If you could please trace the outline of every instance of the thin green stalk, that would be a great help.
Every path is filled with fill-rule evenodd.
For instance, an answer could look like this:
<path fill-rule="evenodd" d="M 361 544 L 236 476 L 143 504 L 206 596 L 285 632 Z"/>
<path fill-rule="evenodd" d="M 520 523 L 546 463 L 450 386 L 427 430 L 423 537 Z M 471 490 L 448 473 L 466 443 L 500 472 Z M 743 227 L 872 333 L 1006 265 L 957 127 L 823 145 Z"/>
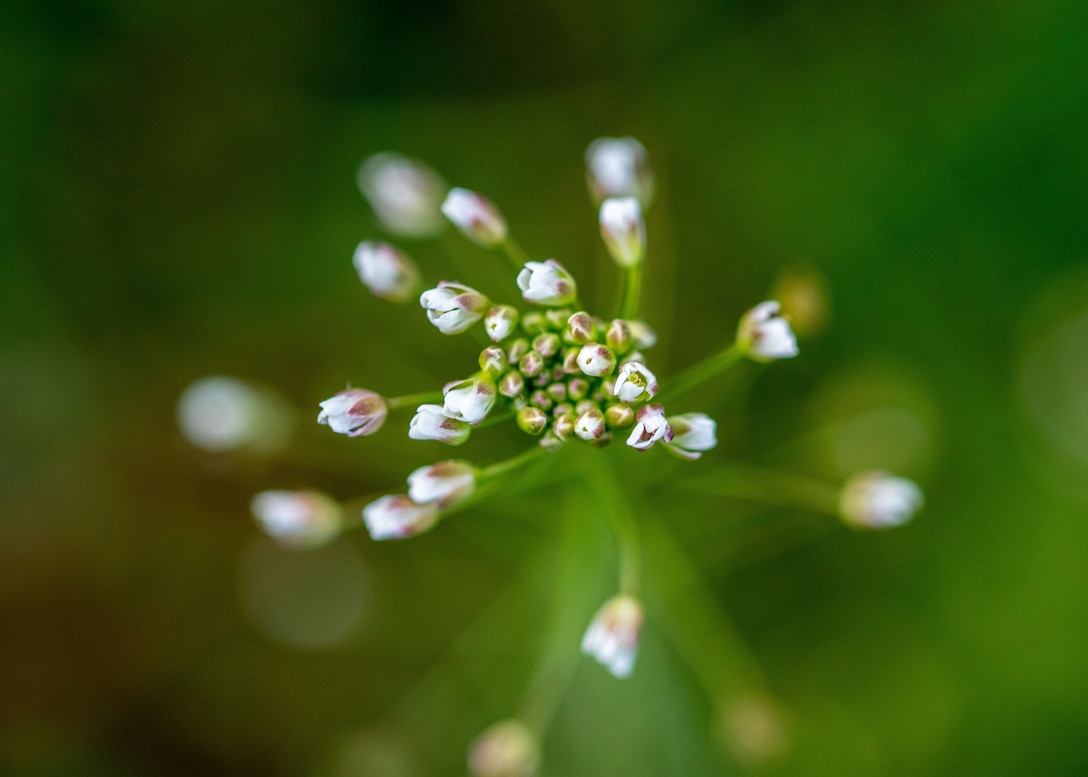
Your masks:
<path fill-rule="evenodd" d="M 515 269 L 520 271 L 523 267 L 530 259 L 528 255 L 512 237 L 507 237 L 507 239 L 500 244 L 500 247 Z"/>
<path fill-rule="evenodd" d="M 421 404 L 428 404 L 438 402 L 443 399 L 443 395 L 441 391 L 431 391 L 399 396 L 385 399 L 386 405 L 389 409 L 398 409 L 407 406 L 415 406 Z"/>
<path fill-rule="evenodd" d="M 507 459 L 480 469 L 477 480 L 493 479 L 527 463 L 547 452 L 546 448 L 536 445 L 508 459 Z"/>
<path fill-rule="evenodd" d="M 637 319 L 640 301 L 643 263 L 641 261 L 627 268 L 623 276 L 623 294 L 619 318 L 627 320 Z"/>
<path fill-rule="evenodd" d="M 743 359 L 745 354 L 737 345 L 733 345 L 709 357 L 687 369 L 679 375 L 665 383 L 664 388 L 659 396 L 666 395 L 671 398 L 688 391 L 719 374 Z"/>
<path fill-rule="evenodd" d="M 706 475 L 686 481 L 685 486 L 718 495 L 742 499 L 779 506 L 796 507 L 834 515 L 838 512 L 839 488 L 820 480 L 769 469 L 731 464 L 722 464 Z"/>

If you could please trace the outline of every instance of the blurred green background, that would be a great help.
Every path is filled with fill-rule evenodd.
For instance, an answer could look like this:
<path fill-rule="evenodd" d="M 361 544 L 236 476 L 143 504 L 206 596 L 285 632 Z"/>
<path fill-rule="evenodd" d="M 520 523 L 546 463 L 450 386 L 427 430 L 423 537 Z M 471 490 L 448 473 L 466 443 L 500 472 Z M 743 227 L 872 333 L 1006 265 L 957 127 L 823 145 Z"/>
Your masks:
<path fill-rule="evenodd" d="M 662 337 L 652 362 L 663 381 L 729 339 L 737 318 L 792 265 L 818 268 L 831 294 L 830 328 L 802 344 L 800 359 L 700 388 L 690 403 L 718 417 L 722 446 L 696 464 L 667 463 L 666 479 L 713 475 L 719 460 L 742 460 L 838 481 L 858 468 L 888 466 L 922 483 L 928 506 L 912 526 L 882 535 L 854 533 L 803 510 L 765 507 L 661 483 L 633 492 L 637 511 L 666 520 L 751 652 L 788 723 L 789 748 L 774 762 L 743 765 L 721 742 L 714 705 L 650 608 L 639 669 L 623 683 L 583 660 L 545 743 L 544 775 L 1088 775 L 1088 520 L 1088 146 L 1088 5 L 1072 0 L 943 3 L 476 0 L 460 2 L 15 2 L 0 9 L 0 623 L 0 772 L 13 775 L 302 775 L 354 777 L 463 774 L 466 742 L 516 708 L 542 640 L 562 515 L 586 514 L 578 542 L 588 560 L 572 639 L 609 590 L 612 559 L 590 496 L 541 475 L 407 543 L 375 544 L 359 531 L 320 551 L 288 553 L 262 537 L 247 513 L 250 495 L 261 488 L 318 486 L 343 499 L 400 490 L 409 469 L 449 455 L 437 443 L 409 443 L 395 418 L 379 437 L 350 441 L 312 423 L 317 403 L 349 382 L 393 394 L 436 388 L 472 369 L 473 343 L 439 336 L 415 306 L 393 307 L 368 296 L 349 263 L 356 242 L 383 237 L 354 184 L 363 157 L 390 148 L 427 160 L 451 182 L 488 193 L 534 258 L 559 257 L 600 310 L 611 302 L 614 284 L 585 191 L 581 153 L 595 136 L 635 134 L 658 173 L 645 312 Z M 206 374 L 229 374 L 280 390 L 300 412 L 295 445 L 275 460 L 204 455 L 190 448 L 174 427 L 174 406 L 185 385 Z M 440 243 L 401 243 L 436 281 L 451 249 L 480 270 L 474 284 L 512 294 L 504 264 L 451 234 Z M 485 464 L 521 449 L 518 432 L 482 431 L 459 453 Z M 614 446 L 606 455 L 639 483 L 663 464 Z"/>

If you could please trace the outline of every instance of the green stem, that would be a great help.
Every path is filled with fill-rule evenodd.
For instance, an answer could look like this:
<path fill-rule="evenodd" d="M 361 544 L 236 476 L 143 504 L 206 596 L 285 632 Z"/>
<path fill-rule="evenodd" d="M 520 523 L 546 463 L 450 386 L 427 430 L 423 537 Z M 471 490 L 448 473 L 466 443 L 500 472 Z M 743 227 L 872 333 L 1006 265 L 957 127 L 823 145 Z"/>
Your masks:
<path fill-rule="evenodd" d="M 817 479 L 761 468 L 726 464 L 716 468 L 709 474 L 685 482 L 685 487 L 715 494 L 779 506 L 796 507 L 833 515 L 838 514 L 839 488 Z"/>
<path fill-rule="evenodd" d="M 415 406 L 421 404 L 426 404 L 439 402 L 443 399 L 443 395 L 441 391 L 431 391 L 399 396 L 385 399 L 386 404 L 389 409 L 398 409 L 407 406 Z"/>
<path fill-rule="evenodd" d="M 591 476 L 601 495 L 601 503 L 609 508 L 606 511 L 616 536 L 618 544 L 619 568 L 619 593 L 633 596 L 637 594 L 639 587 L 639 574 L 640 546 L 638 530 L 625 495 L 617 485 L 617 479 L 612 471 L 598 462 Z M 599 457 L 594 457 L 595 463 L 600 461 Z"/>
<path fill-rule="evenodd" d="M 530 258 L 517 242 L 512 237 L 508 237 L 500 246 L 500 247 L 515 269 L 520 271 L 526 263 L 530 261 Z"/>
<path fill-rule="evenodd" d="M 670 398 L 688 391 L 729 368 L 744 358 L 745 353 L 734 343 L 729 347 L 705 359 L 689 368 L 673 379 L 666 382 L 665 387 L 661 394 L 667 394 Z"/>
<path fill-rule="evenodd" d="M 543 447 L 534 446 L 515 456 L 480 469 L 477 480 L 493 479 L 527 463 L 547 452 Z"/>
<path fill-rule="evenodd" d="M 637 318 L 640 300 L 642 273 L 642 261 L 626 268 L 624 275 L 623 294 L 619 318 L 629 320 Z"/>

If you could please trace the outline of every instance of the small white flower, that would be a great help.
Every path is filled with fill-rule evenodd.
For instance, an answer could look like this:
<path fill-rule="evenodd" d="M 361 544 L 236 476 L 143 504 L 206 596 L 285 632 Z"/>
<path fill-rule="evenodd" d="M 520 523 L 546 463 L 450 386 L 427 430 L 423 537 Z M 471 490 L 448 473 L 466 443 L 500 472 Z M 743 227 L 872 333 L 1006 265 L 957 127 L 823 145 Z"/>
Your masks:
<path fill-rule="evenodd" d="M 658 441 L 671 442 L 674 434 L 667 420 L 661 405 L 656 404 L 642 406 L 636 413 L 636 423 L 627 440 L 627 445 L 638 450 L 646 450 Z"/>
<path fill-rule="evenodd" d="M 383 152 L 368 158 L 360 168 L 357 178 L 358 185 L 385 229 L 396 234 L 412 237 L 431 237 L 441 232 L 445 223 L 441 216 L 440 205 L 447 188 L 446 183 L 432 170 L 422 163 L 391 152 Z"/>
<path fill-rule="evenodd" d="M 484 319 L 484 325 L 490 339 L 494 342 L 500 342 L 510 335 L 516 326 L 520 315 L 517 309 L 509 305 L 496 305 L 489 309 Z"/>
<path fill-rule="evenodd" d="M 474 491 L 476 483 L 476 469 L 468 462 L 456 460 L 449 460 L 416 469 L 408 476 L 407 481 L 409 486 L 408 495 L 413 501 L 419 504 L 433 503 L 442 508 L 447 507 L 467 497 Z"/>
<path fill-rule="evenodd" d="M 468 439 L 471 429 L 469 423 L 446 416 L 442 406 L 430 404 L 426 404 L 418 407 L 415 415 L 410 422 L 408 434 L 411 439 L 420 440 L 435 440 L 451 445 L 458 445 L 463 443 Z"/>
<path fill-rule="evenodd" d="M 599 221 L 601 236 L 613 259 L 622 267 L 631 267 L 641 262 L 644 256 L 646 240 L 645 226 L 639 200 L 633 197 L 612 197 L 605 200 L 601 205 L 599 213 Z"/>
<path fill-rule="evenodd" d="M 794 334 L 787 320 L 777 315 L 781 305 L 776 301 L 765 301 L 751 309 L 742 317 L 737 334 L 737 345 L 752 359 L 758 361 L 768 361 L 795 357 L 799 352 Z"/>
<path fill-rule="evenodd" d="M 615 397 L 624 402 L 630 403 L 640 401 L 647 401 L 653 398 L 658 392 L 658 382 L 653 374 L 642 362 L 632 361 L 621 365 L 613 390 Z"/>
<path fill-rule="evenodd" d="M 700 413 L 688 413 L 669 417 L 668 422 L 674 433 L 674 437 L 666 449 L 685 459 L 692 460 L 700 458 L 703 452 L 713 449 L 717 445 L 716 432 L 716 422 L 707 415 Z"/>
<path fill-rule="evenodd" d="M 320 403 L 322 409 L 317 418 L 318 423 L 327 425 L 335 432 L 354 437 L 365 436 L 375 433 L 384 423 L 387 413 L 387 406 L 383 397 L 374 392 L 364 389 L 347 389 Z"/>
<path fill-rule="evenodd" d="M 316 546 L 326 543 L 338 534 L 342 524 L 342 514 L 340 506 L 328 496 L 315 491 L 268 490 L 256 494 L 251 501 L 251 510 L 264 532 L 285 545 L 300 546 Z"/>
<path fill-rule="evenodd" d="M 592 656 L 618 678 L 626 678 L 631 674 L 638 652 L 640 634 L 643 623 L 643 612 L 640 602 L 634 597 L 627 595 L 619 595 L 607 601 L 597 612 L 584 636 L 581 646 L 582 653 Z"/>
<path fill-rule="evenodd" d="M 847 523 L 858 528 L 881 529 L 896 527 L 905 523 L 922 507 L 924 499 L 922 491 L 913 481 L 878 471 L 862 472 L 852 477 L 843 488 L 840 497 L 840 512 Z"/>
<path fill-rule="evenodd" d="M 577 365 L 583 374 L 594 377 L 604 376 L 612 372 L 616 365 L 616 358 L 610 349 L 603 345 L 596 343 L 588 343 L 579 350 L 577 357 Z"/>
<path fill-rule="evenodd" d="M 417 267 L 405 254 L 392 246 L 385 243 L 365 241 L 358 244 L 354 252 L 353 263 L 361 280 L 375 296 L 394 302 L 403 302 L 411 298 L 419 287 L 420 277 Z"/>
<path fill-rule="evenodd" d="M 199 379 L 186 388 L 179 400 L 176 413 L 179 430 L 189 443 L 205 451 L 218 452 L 245 448 L 262 452 L 271 452 L 283 447 L 287 443 L 292 427 L 290 410 L 277 395 L 237 379 L 224 376 L 212 376 Z"/>
<path fill-rule="evenodd" d="M 606 431 L 606 421 L 604 413 L 597 407 L 587 409 L 577 417 L 574 424 L 574 433 L 581 439 L 592 442 L 603 437 Z"/>
<path fill-rule="evenodd" d="M 533 777 L 536 773 L 540 755 L 540 746 L 537 736 L 524 724 L 516 720 L 507 720 L 492 725 L 473 742 L 468 752 L 468 767 L 473 777 Z"/>
<path fill-rule="evenodd" d="M 475 425 L 484 419 L 494 404 L 496 397 L 496 386 L 492 381 L 481 379 L 467 379 L 447 384 L 444 388 L 444 413 L 451 418 Z"/>
<path fill-rule="evenodd" d="M 441 206 L 442 213 L 469 238 L 480 245 L 487 247 L 493 247 L 503 243 L 507 236 L 507 225 L 502 215 L 490 200 L 478 193 L 466 189 L 454 187 L 450 190 Z"/>
<path fill-rule="evenodd" d="M 654 184 L 653 174 L 648 162 L 646 150 L 639 141 L 631 137 L 615 138 L 604 137 L 596 140 L 588 147 L 585 154 L 587 182 L 594 201 L 600 202 L 609 197 L 633 196 L 639 199 L 647 207 L 652 199 Z"/>
<path fill-rule="evenodd" d="M 374 540 L 395 539 L 409 537 L 423 532 L 434 526 L 439 514 L 438 506 L 431 504 L 417 504 L 406 495 L 386 495 L 367 505 L 362 512 L 363 518 L 369 533 Z"/>
<path fill-rule="evenodd" d="M 490 305 L 489 300 L 482 294 L 469 287 L 453 282 L 442 281 L 437 287 L 424 291 L 420 297 L 420 303 L 432 324 L 444 334 L 457 334 L 467 330 L 484 316 Z"/>
<path fill-rule="evenodd" d="M 524 299 L 530 302 L 548 306 L 561 306 L 573 302 L 577 296 L 577 289 L 573 277 L 554 259 L 549 259 L 544 262 L 527 262 L 517 276 L 516 281 Z"/>

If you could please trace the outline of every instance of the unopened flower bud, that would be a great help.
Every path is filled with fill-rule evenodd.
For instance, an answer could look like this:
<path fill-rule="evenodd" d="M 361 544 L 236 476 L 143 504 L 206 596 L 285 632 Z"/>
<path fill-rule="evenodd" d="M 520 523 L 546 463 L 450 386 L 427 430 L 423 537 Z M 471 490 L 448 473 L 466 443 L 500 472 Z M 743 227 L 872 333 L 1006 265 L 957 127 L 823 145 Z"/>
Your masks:
<path fill-rule="evenodd" d="M 640 602 L 634 597 L 627 595 L 619 595 L 607 601 L 597 612 L 584 636 L 581 647 L 582 652 L 593 657 L 610 671 L 616 678 L 626 678 L 631 674 L 638 652 L 640 634 L 643 623 L 643 612 Z"/>
<path fill-rule="evenodd" d="M 656 333 L 649 325 L 642 321 L 636 320 L 626 322 L 630 330 L 634 347 L 641 349 L 646 349 L 655 345 L 657 341 L 657 337 Z"/>
<path fill-rule="evenodd" d="M 466 286 L 453 282 L 442 281 L 437 287 L 423 292 L 419 302 L 426 312 L 430 322 L 444 334 L 457 334 L 465 331 L 482 318 L 491 306 L 486 296 Z"/>
<path fill-rule="evenodd" d="M 492 247 L 502 244 L 507 239 L 507 225 L 501 214 L 492 202 L 481 194 L 466 189 L 454 187 L 450 190 L 441 206 L 442 213 L 469 238 L 481 246 Z"/>
<path fill-rule="evenodd" d="M 384 423 L 387 413 L 387 406 L 384 398 L 374 392 L 364 389 L 347 389 L 320 403 L 322 409 L 317 418 L 318 423 L 328 425 L 334 432 L 345 434 L 350 437 L 366 436 L 375 433 Z"/>
<path fill-rule="evenodd" d="M 524 392 L 525 386 L 524 378 L 517 370 L 509 370 L 501 377 L 498 387 L 499 393 L 508 398 L 514 398 L 519 396 Z"/>
<path fill-rule="evenodd" d="M 602 238 L 610 254 L 619 266 L 627 268 L 641 263 L 645 252 L 646 234 L 640 201 L 634 197 L 614 197 L 605 200 L 601 205 L 599 215 L 599 225 Z"/>
<path fill-rule="evenodd" d="M 545 429 L 548 423 L 548 418 L 545 412 L 538 407 L 532 406 L 527 406 L 520 409 L 516 415 L 516 423 L 521 430 L 531 435 L 537 435 L 542 433 Z"/>
<path fill-rule="evenodd" d="M 391 152 L 383 152 L 368 158 L 360 168 L 357 178 L 358 187 L 370 204 L 383 227 L 393 233 L 410 237 L 431 237 L 442 231 L 445 223 L 441 216 L 440 205 L 448 186 L 434 171 L 422 163 Z"/>
<path fill-rule="evenodd" d="M 529 400 L 529 404 L 546 411 L 551 409 L 554 403 L 547 391 L 539 389 L 531 393 Z"/>
<path fill-rule="evenodd" d="M 750 359 L 763 362 L 794 357 L 799 353 L 795 337 L 787 320 L 777 315 L 781 305 L 776 301 L 765 301 L 748 311 L 742 318 L 738 329 L 736 343 Z"/>
<path fill-rule="evenodd" d="M 564 402 L 567 398 L 567 385 L 560 382 L 556 382 L 548 385 L 545 390 L 547 394 L 553 402 L 560 403 Z"/>
<path fill-rule="evenodd" d="M 627 362 L 621 366 L 613 388 L 613 395 L 622 402 L 629 403 L 647 401 L 653 398 L 658 392 L 658 383 L 656 377 L 641 362 Z"/>
<path fill-rule="evenodd" d="M 552 426 L 552 431 L 559 439 L 564 440 L 570 439 L 575 433 L 575 428 L 576 416 L 572 411 L 567 410 L 560 413 L 556 413 Z"/>
<path fill-rule="evenodd" d="M 476 469 L 470 463 L 459 460 L 447 460 L 416 469 L 407 477 L 409 498 L 417 504 L 431 504 L 444 509 L 468 497 L 475 490 L 476 480 Z"/>
<path fill-rule="evenodd" d="M 661 405 L 655 404 L 642 406 L 636 413 L 636 422 L 626 444 L 638 450 L 647 450 L 658 441 L 670 442 L 673 438 L 673 431 L 669 425 Z"/>
<path fill-rule="evenodd" d="M 625 429 L 634 424 L 635 418 L 635 410 L 628 405 L 620 403 L 615 403 L 608 406 L 605 411 L 606 422 L 609 429 Z"/>
<path fill-rule="evenodd" d="M 516 281 L 524 300 L 547 306 L 562 306 L 570 303 L 577 297 L 577 289 L 573 277 L 554 258 L 543 262 L 527 262 L 517 276 Z"/>
<path fill-rule="evenodd" d="M 414 263 L 402 252 L 388 244 L 369 241 L 363 241 L 356 247 L 353 258 L 353 263 L 361 280 L 375 296 L 394 302 L 405 302 L 417 292 L 420 280 L 419 272 Z"/>
<path fill-rule="evenodd" d="M 582 347 L 577 358 L 577 363 L 582 373 L 589 376 L 598 377 L 611 373 L 616 365 L 616 357 L 610 349 L 597 343 L 589 343 Z"/>
<path fill-rule="evenodd" d="M 408 434 L 411 439 L 420 440 L 435 440 L 451 445 L 458 445 L 464 443 L 468 438 L 472 427 L 464 421 L 449 417 L 445 414 L 442 406 L 430 404 L 418 406 L 416 414 L 410 421 Z"/>
<path fill-rule="evenodd" d="M 919 487 L 910 480 L 878 471 L 862 472 L 850 478 L 842 490 L 840 497 L 840 512 L 846 523 L 856 528 L 883 529 L 895 527 L 906 523 L 923 505 L 923 494 Z"/>
<path fill-rule="evenodd" d="M 559 336 L 551 331 L 537 336 L 533 341 L 532 348 L 546 358 L 554 356 L 559 350 L 561 344 Z"/>
<path fill-rule="evenodd" d="M 587 409 L 579 415 L 575 421 L 574 430 L 576 435 L 583 440 L 592 441 L 600 439 L 607 431 L 604 413 L 595 406 Z"/>
<path fill-rule="evenodd" d="M 484 317 L 484 326 L 490 339 L 497 343 L 503 340 L 512 333 L 519 320 L 519 311 L 511 305 L 497 305 L 490 308 Z"/>
<path fill-rule="evenodd" d="M 570 310 L 565 308 L 553 309 L 555 308 L 544 311 L 545 320 L 550 331 L 559 332 L 564 328 L 571 314 Z"/>
<path fill-rule="evenodd" d="M 496 379 L 508 368 L 509 364 L 505 351 L 497 345 L 487 347 L 481 352 L 478 361 L 480 367 L 487 377 L 492 379 Z"/>
<path fill-rule="evenodd" d="M 439 515 L 438 507 L 433 504 L 418 504 L 406 495 L 390 495 L 382 497 L 367 505 L 362 512 L 364 522 L 372 539 L 379 540 L 406 538 L 423 532 L 433 527 Z"/>
<path fill-rule="evenodd" d="M 653 174 L 648 162 L 646 150 L 639 141 L 631 137 L 615 138 L 602 137 L 596 140 L 587 148 L 585 157 L 588 186 L 594 201 L 599 203 L 609 197 L 633 196 L 639 199 L 644 206 L 648 206 L 652 199 L 654 181 Z"/>
<path fill-rule="evenodd" d="M 631 331 L 627 322 L 621 319 L 615 319 L 610 324 L 606 332 L 605 340 L 606 344 L 618 354 L 623 354 L 627 352 L 631 349 L 633 342 Z"/>
<path fill-rule="evenodd" d="M 443 413 L 449 417 L 474 425 L 483 420 L 491 409 L 496 399 L 496 385 L 489 379 L 467 379 L 447 384 L 444 388 L 444 400 Z"/>
<path fill-rule="evenodd" d="M 597 327 L 593 317 L 587 312 L 581 311 L 572 315 L 568 318 L 564 332 L 564 339 L 568 344 L 583 345 L 593 340 L 597 335 Z"/>
<path fill-rule="evenodd" d="M 543 312 L 537 311 L 530 311 L 522 316 L 522 328 L 527 334 L 535 336 L 547 331 L 547 321 Z"/>
<path fill-rule="evenodd" d="M 525 338 L 518 338 L 508 345 L 507 352 L 508 361 L 512 364 L 518 362 L 523 355 L 530 349 L 530 342 Z"/>
<path fill-rule="evenodd" d="M 531 378 L 540 374 L 544 366 L 544 358 L 540 353 L 534 350 L 528 350 L 521 358 L 518 363 L 519 371 L 527 378 Z"/>
<path fill-rule="evenodd" d="M 578 359 L 581 349 L 580 347 L 574 347 L 564 351 L 563 358 L 562 368 L 565 374 L 582 374 L 578 363 Z"/>
<path fill-rule="evenodd" d="M 633 362 L 643 363 L 644 364 L 646 360 L 641 351 L 637 350 L 626 352 L 620 359 L 620 363 L 621 365 Z"/>
<path fill-rule="evenodd" d="M 316 546 L 326 543 L 338 534 L 342 525 L 342 512 L 339 504 L 323 493 L 312 491 L 295 491 L 271 490 L 257 493 L 251 501 L 251 510 L 263 530 L 280 543 L 290 546 Z"/>
<path fill-rule="evenodd" d="M 539 741 L 529 728 L 517 720 L 509 720 L 494 724 L 474 741 L 469 749 L 468 760 L 469 769 L 473 777 L 533 777 L 536 773 L 540 752 Z"/>
<path fill-rule="evenodd" d="M 589 382 L 583 378 L 571 378 L 567 384 L 567 391 L 570 399 L 577 402 L 585 399 L 589 392 L 590 386 Z"/>
<path fill-rule="evenodd" d="M 561 447 L 564 441 L 558 437 L 550 430 L 542 435 L 538 442 L 541 447 L 548 451 L 555 451 Z"/>
<path fill-rule="evenodd" d="M 272 452 L 286 446 L 292 430 L 291 407 L 276 394 L 243 381 L 228 376 L 209 376 L 197 380 L 187 387 L 179 399 L 176 411 L 179 430 L 189 443 L 201 449 L 212 452 L 246 449 L 263 453 Z"/>
<path fill-rule="evenodd" d="M 668 422 L 674 433 L 673 439 L 666 449 L 684 459 L 695 460 L 701 457 L 702 453 L 712 449 L 717 445 L 716 430 L 716 422 L 707 415 L 700 413 L 689 413 L 669 417 Z"/>

